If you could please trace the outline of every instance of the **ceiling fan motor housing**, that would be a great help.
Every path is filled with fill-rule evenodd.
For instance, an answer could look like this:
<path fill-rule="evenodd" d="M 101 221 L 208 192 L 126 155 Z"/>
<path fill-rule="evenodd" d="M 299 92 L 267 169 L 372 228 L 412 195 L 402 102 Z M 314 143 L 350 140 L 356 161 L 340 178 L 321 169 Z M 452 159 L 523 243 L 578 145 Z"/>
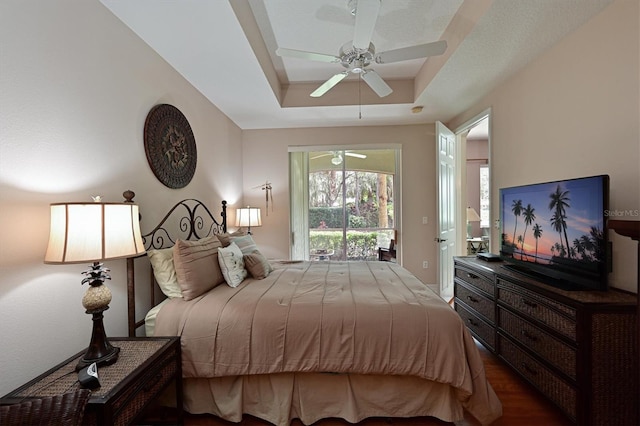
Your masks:
<path fill-rule="evenodd" d="M 365 67 L 369 65 L 374 61 L 375 51 L 375 46 L 371 42 L 367 50 L 358 49 L 354 47 L 351 41 L 346 43 L 341 47 L 339 52 L 340 62 L 345 68 L 359 72 Z M 359 70 L 353 69 L 355 68 L 359 68 Z"/>

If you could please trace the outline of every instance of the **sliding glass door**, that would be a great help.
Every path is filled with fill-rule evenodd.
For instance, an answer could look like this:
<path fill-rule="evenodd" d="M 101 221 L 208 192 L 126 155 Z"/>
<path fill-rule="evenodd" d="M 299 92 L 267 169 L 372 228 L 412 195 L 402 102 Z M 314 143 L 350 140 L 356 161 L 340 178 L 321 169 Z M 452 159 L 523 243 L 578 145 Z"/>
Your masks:
<path fill-rule="evenodd" d="M 388 247 L 395 235 L 396 199 L 398 149 L 365 149 L 312 151 L 302 153 L 290 153 L 307 166 L 292 164 L 292 171 L 297 170 L 296 175 L 303 178 L 303 171 L 306 176 L 306 184 L 292 181 L 292 207 L 292 230 L 292 234 L 298 234 L 297 247 L 292 248 L 292 258 L 301 258 L 315 260 L 376 260 L 378 247 Z"/>

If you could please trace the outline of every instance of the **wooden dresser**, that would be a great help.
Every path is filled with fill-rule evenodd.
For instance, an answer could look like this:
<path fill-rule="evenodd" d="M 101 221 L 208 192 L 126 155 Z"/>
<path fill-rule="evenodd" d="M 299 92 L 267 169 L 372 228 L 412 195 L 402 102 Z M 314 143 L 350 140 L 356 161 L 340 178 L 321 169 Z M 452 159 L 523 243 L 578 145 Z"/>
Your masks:
<path fill-rule="evenodd" d="M 456 257 L 455 262 L 455 307 L 476 339 L 509 364 L 512 368 L 564 411 L 566 415 L 580 425 L 622 425 L 639 423 L 636 405 L 638 401 L 637 326 L 636 295 L 613 289 L 605 292 L 591 291 L 563 291 L 505 269 L 503 262 L 487 262 L 471 257 Z"/>

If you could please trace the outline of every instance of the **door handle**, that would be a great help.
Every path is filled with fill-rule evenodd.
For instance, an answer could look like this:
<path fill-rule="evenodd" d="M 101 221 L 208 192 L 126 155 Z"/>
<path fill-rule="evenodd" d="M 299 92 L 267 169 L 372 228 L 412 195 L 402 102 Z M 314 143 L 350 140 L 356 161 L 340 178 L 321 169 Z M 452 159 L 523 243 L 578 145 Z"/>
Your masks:
<path fill-rule="evenodd" d="M 434 241 L 439 243 L 444 242 L 448 241 L 447 240 L 447 239 L 434 238 Z"/>

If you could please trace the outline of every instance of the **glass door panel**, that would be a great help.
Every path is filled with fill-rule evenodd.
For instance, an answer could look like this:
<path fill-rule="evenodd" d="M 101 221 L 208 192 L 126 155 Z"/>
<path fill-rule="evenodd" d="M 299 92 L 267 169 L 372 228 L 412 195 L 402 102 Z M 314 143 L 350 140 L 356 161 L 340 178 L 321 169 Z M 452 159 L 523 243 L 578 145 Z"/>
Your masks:
<path fill-rule="evenodd" d="M 309 152 L 309 243 L 311 260 L 377 260 L 377 247 L 389 247 L 390 240 L 394 238 L 394 224 L 393 193 L 395 169 L 395 150 L 346 150 Z"/>

